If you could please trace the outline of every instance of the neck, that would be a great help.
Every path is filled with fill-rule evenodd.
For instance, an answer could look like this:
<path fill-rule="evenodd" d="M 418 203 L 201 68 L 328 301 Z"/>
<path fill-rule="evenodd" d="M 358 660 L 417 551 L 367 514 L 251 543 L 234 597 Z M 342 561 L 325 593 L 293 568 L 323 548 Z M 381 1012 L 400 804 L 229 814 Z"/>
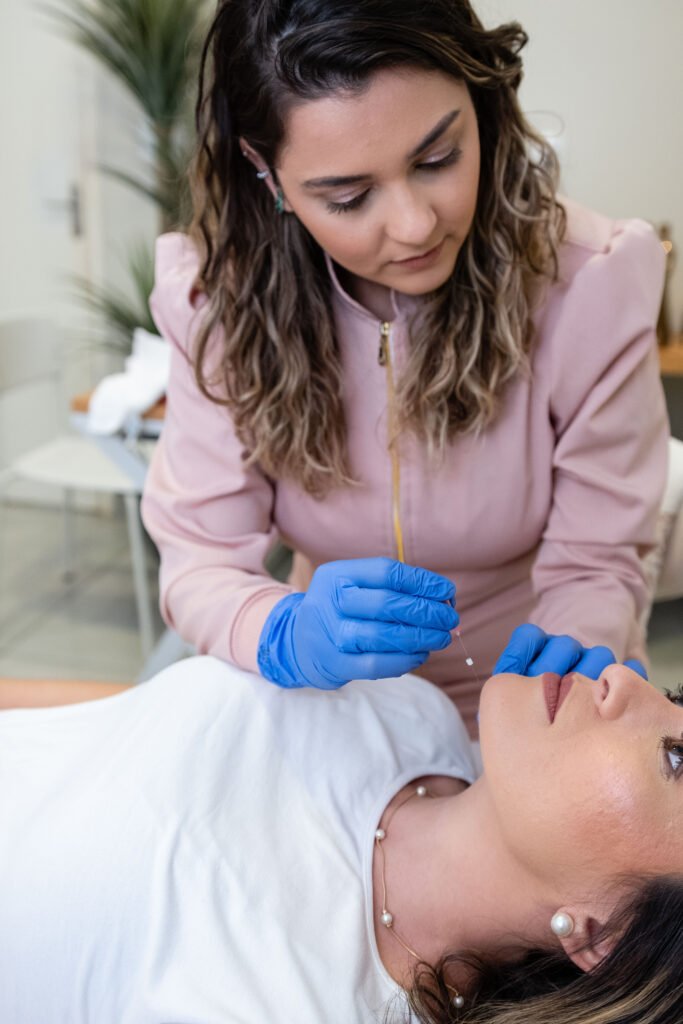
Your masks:
<path fill-rule="evenodd" d="M 357 276 L 339 265 L 335 264 L 338 281 L 349 295 L 381 321 L 392 321 L 396 315 L 393 306 L 390 289 L 384 286 Z"/>
<path fill-rule="evenodd" d="M 542 944 L 547 913 L 538 909 L 545 901 L 537 886 L 509 853 L 498 832 L 483 779 L 458 795 L 428 799 L 412 799 L 399 809 L 392 821 L 385 844 L 387 904 L 394 915 L 395 932 L 425 961 L 434 965 L 445 952 L 476 950 L 480 955 L 493 957 L 521 953 L 525 947 Z M 417 962 L 379 922 L 378 905 L 381 901 L 381 867 L 375 866 L 375 917 L 379 951 L 387 970 L 400 985 L 410 982 Z M 466 979 L 455 979 L 465 986 Z"/>

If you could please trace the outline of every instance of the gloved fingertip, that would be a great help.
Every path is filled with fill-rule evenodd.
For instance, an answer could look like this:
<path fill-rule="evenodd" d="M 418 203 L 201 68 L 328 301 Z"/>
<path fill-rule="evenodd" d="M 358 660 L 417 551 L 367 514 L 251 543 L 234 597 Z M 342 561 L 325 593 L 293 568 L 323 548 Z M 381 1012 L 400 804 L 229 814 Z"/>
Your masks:
<path fill-rule="evenodd" d="M 629 659 L 624 662 L 624 665 L 634 671 L 646 681 L 649 681 L 649 677 L 645 666 L 637 659 Z"/>

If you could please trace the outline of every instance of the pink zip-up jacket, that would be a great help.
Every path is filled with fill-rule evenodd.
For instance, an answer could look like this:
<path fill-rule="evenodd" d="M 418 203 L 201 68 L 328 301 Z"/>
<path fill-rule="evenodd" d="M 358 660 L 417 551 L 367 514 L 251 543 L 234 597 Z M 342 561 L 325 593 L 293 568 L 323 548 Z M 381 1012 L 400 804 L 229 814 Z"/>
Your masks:
<path fill-rule="evenodd" d="M 193 306 L 190 292 L 199 264 L 187 237 L 172 233 L 158 239 L 156 281 L 151 303 L 156 325 L 174 347 L 165 426 L 148 474 L 143 504 L 144 522 L 161 553 L 161 606 L 165 620 L 198 649 L 256 671 L 258 638 L 270 610 L 288 592 L 305 589 L 315 567 L 329 560 L 397 554 L 393 505 L 399 509 L 407 562 L 439 572 L 455 581 L 463 638 L 481 680 L 486 679 L 515 626 L 530 620 L 552 633 L 570 633 L 587 645 L 607 644 L 619 658 L 645 655 L 639 617 L 649 598 L 640 559 L 653 542 L 656 517 L 665 482 L 668 427 L 658 367 L 654 329 L 663 286 L 664 254 L 653 229 L 641 220 L 613 221 L 565 199 L 569 226 L 560 254 L 560 281 L 548 288 L 534 318 L 537 334 L 530 375 L 519 374 L 507 389 L 499 418 L 479 437 L 465 436 L 450 446 L 443 464 L 434 467 L 413 435 L 401 438 L 398 483 L 387 444 L 389 372 L 398 377 L 408 357 L 407 319 L 414 300 L 393 294 L 395 316 L 387 328 L 389 360 L 378 358 L 383 325 L 343 290 L 328 259 L 343 370 L 350 465 L 359 486 L 338 489 L 320 501 L 289 481 L 268 479 L 256 465 L 246 469 L 228 412 L 200 395 L 189 361 L 202 300 Z M 470 722 L 477 707 L 479 686 L 458 643 L 429 657 L 421 673 L 444 688 Z M 264 559 L 278 536 L 297 553 L 289 584 L 276 583 L 264 570 Z"/>

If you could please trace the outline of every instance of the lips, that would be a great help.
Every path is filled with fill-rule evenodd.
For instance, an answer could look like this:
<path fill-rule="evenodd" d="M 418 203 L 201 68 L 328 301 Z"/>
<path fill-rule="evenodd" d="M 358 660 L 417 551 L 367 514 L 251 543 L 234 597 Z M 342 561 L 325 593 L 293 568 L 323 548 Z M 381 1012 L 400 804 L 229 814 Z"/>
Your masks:
<path fill-rule="evenodd" d="M 574 681 L 573 675 L 566 675 L 562 677 L 555 673 L 545 673 L 543 677 L 543 692 L 550 722 L 552 724 L 562 703 L 566 697 Z"/>
<path fill-rule="evenodd" d="M 402 260 L 394 262 L 403 263 L 410 263 L 418 261 L 430 256 L 435 255 L 441 247 L 443 241 L 436 246 L 422 254 Z"/>

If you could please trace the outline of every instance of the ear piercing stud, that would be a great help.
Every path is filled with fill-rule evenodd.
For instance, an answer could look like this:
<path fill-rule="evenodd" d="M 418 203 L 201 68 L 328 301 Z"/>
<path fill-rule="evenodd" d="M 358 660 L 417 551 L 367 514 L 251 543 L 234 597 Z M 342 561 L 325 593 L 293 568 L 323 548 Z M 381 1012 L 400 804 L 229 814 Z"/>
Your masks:
<path fill-rule="evenodd" d="M 553 916 L 550 923 L 551 930 L 557 937 L 564 938 L 572 934 L 575 926 L 573 918 L 567 913 L 558 911 Z"/>

